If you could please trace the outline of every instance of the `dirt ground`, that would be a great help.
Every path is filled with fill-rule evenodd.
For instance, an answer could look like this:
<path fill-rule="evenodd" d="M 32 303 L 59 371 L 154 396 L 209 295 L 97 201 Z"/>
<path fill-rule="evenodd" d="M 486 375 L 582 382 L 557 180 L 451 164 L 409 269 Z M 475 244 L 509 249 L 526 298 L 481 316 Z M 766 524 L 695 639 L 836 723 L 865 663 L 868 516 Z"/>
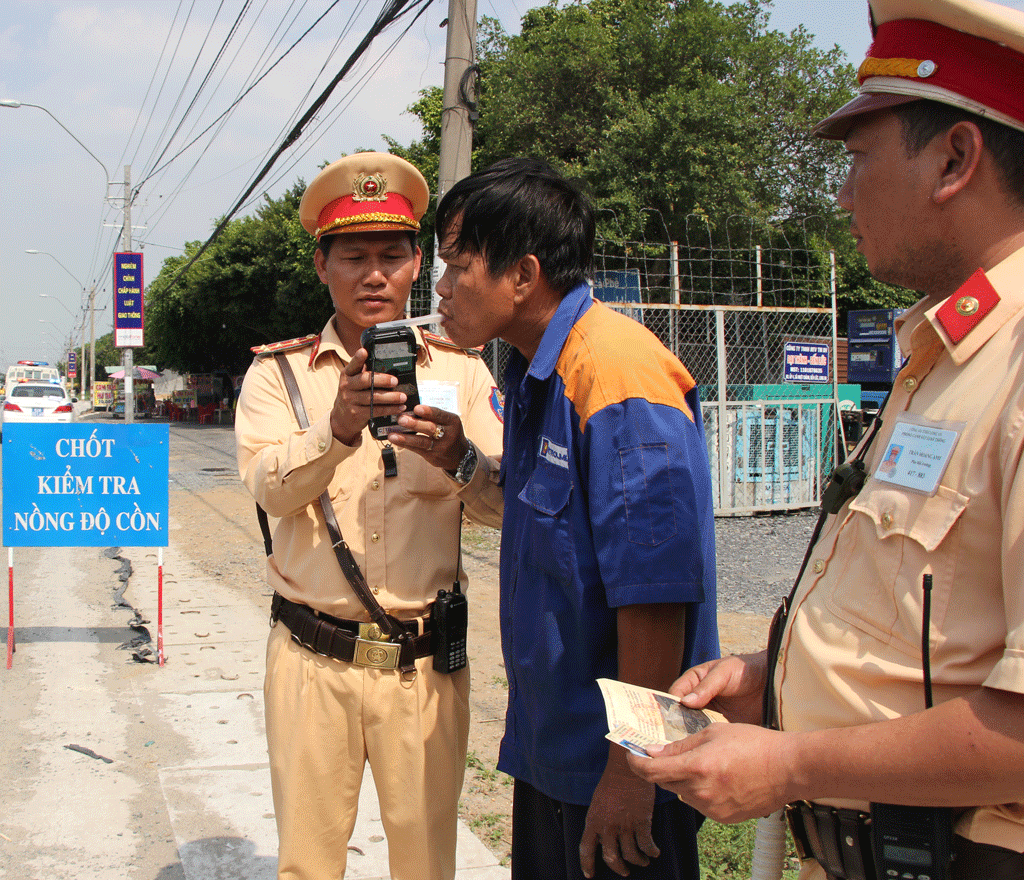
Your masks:
<path fill-rule="evenodd" d="M 503 733 L 507 688 L 500 648 L 498 617 L 498 531 L 467 524 L 463 534 L 463 564 L 469 576 L 470 625 L 469 650 L 471 673 L 471 723 L 466 775 L 459 815 L 494 854 L 507 862 L 511 839 L 511 779 L 495 770 L 499 743 Z M 238 481 L 234 472 L 225 468 L 205 468 L 216 477 L 212 484 L 186 490 L 171 502 L 182 533 L 190 536 L 188 554 L 208 571 L 243 586 L 249 584 L 265 590 L 262 545 L 251 498 Z M 758 615 L 721 613 L 720 632 L 723 653 L 740 653 L 763 648 L 769 620 Z"/>
<path fill-rule="evenodd" d="M 499 532 L 467 524 L 463 540 L 464 565 L 470 578 L 470 649 L 472 680 L 471 701 L 472 718 L 466 776 L 460 808 L 461 817 L 496 855 L 507 860 L 511 842 L 511 779 L 495 770 L 499 743 L 503 734 L 507 689 L 499 641 L 497 568 Z M 723 612 L 718 616 L 723 653 L 741 653 L 759 650 L 765 645 L 770 619 L 758 615 Z"/>

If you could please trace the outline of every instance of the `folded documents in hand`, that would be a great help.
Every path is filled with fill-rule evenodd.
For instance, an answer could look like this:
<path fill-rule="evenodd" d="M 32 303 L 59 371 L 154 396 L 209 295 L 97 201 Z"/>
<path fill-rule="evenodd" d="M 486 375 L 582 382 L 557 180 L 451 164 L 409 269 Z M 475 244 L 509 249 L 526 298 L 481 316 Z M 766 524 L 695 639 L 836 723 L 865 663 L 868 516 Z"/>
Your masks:
<path fill-rule="evenodd" d="M 603 696 L 610 730 L 606 738 L 640 756 L 646 756 L 645 748 L 654 745 L 663 745 L 686 737 L 703 729 L 712 723 L 725 722 L 724 716 L 711 710 L 690 709 L 681 704 L 678 698 L 670 694 L 601 677 L 598 681 Z"/>

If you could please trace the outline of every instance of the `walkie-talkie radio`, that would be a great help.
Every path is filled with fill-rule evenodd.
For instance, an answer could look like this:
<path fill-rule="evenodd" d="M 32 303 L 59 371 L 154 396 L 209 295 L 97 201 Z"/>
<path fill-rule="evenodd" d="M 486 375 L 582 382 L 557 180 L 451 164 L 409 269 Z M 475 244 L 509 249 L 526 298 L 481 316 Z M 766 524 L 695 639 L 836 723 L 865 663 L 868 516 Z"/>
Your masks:
<path fill-rule="evenodd" d="M 416 380 L 416 364 L 418 351 L 415 333 L 410 326 L 391 326 L 384 324 L 364 330 L 361 336 L 361 345 L 368 353 L 366 368 L 374 373 L 384 373 L 396 376 L 399 381 L 395 390 L 406 394 L 406 410 L 410 411 L 420 402 Z M 391 433 L 409 433 L 409 430 L 398 425 L 396 416 L 372 416 L 369 422 L 370 433 L 378 440 L 383 440 Z"/>
<path fill-rule="evenodd" d="M 468 601 L 456 582 L 453 591 L 439 590 L 436 598 L 431 607 L 431 634 L 433 653 L 433 670 L 444 673 L 452 673 L 467 666 Z"/>
<path fill-rule="evenodd" d="M 930 880 L 946 880 L 949 872 L 953 831 L 952 811 L 948 808 L 913 806 L 872 802 L 870 807 L 872 843 L 876 868 L 880 880 L 889 878 L 926 877 Z M 929 709 L 933 706 L 930 652 L 930 627 L 933 574 L 925 573 L 922 577 L 922 658 L 925 709 Z"/>
<path fill-rule="evenodd" d="M 950 848 L 952 836 L 952 817 L 949 809 L 872 803 L 871 811 L 873 847 L 878 875 L 881 879 L 925 876 L 939 880 L 947 876 L 950 862 Z"/>

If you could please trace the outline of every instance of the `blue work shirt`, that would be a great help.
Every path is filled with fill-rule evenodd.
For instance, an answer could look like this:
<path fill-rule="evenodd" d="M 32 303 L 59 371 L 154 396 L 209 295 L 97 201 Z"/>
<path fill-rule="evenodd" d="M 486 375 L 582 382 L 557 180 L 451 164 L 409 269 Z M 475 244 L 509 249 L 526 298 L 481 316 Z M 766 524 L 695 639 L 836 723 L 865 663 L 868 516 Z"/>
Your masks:
<path fill-rule="evenodd" d="M 700 406 L 693 379 L 679 361 L 642 325 L 592 299 L 588 285 L 580 285 L 566 295 L 547 327 L 532 363 L 514 350 L 505 375 L 503 482 L 504 506 L 500 564 L 502 648 L 509 687 L 506 727 L 497 767 L 554 799 L 587 806 L 607 764 L 607 722 L 597 678 L 617 678 L 617 607 L 653 603 L 687 603 L 684 668 L 718 656 L 712 492 Z M 659 800 L 673 797 L 659 789 Z"/>

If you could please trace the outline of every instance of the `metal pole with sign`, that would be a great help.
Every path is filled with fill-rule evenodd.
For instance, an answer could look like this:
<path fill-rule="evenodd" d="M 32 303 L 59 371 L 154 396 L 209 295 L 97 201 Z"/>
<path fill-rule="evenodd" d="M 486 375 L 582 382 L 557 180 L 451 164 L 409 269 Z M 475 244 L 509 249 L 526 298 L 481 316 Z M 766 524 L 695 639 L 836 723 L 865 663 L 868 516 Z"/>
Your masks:
<path fill-rule="evenodd" d="M 114 254 L 115 328 L 115 347 L 124 349 L 124 364 L 125 424 L 132 424 L 134 415 L 133 366 L 132 348 L 144 346 L 143 271 L 143 254 L 136 252 Z"/>

